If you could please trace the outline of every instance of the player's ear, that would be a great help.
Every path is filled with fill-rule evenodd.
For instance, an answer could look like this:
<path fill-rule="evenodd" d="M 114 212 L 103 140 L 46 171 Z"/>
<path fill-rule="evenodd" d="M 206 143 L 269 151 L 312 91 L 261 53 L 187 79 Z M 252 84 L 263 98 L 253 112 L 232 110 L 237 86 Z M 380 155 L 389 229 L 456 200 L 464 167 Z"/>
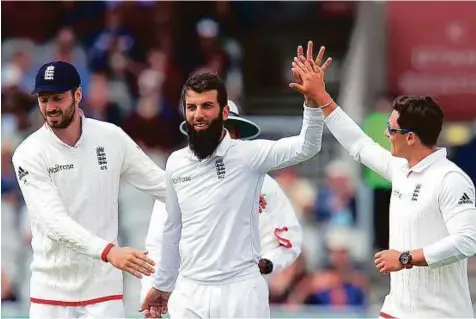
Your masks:
<path fill-rule="evenodd" d="M 228 119 L 229 115 L 229 107 L 227 104 L 223 109 L 223 114 L 222 112 L 223 118 L 223 120 L 226 121 Z"/>
<path fill-rule="evenodd" d="M 407 140 L 407 144 L 410 146 L 414 145 L 418 140 L 418 136 L 415 133 L 411 132 L 409 133 L 408 133 L 406 138 Z"/>
<path fill-rule="evenodd" d="M 78 87 L 75 92 L 74 95 L 75 101 L 79 104 L 81 102 L 82 98 L 82 88 L 80 87 Z"/>

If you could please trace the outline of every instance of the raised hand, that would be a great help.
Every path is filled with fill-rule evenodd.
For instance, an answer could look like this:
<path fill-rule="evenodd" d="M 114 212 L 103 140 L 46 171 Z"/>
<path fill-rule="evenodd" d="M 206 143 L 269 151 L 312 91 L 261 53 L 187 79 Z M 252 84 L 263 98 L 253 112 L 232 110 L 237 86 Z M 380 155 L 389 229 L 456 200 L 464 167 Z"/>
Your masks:
<path fill-rule="evenodd" d="M 108 253 L 106 257 L 107 261 L 117 268 L 127 272 L 133 275 L 138 278 L 142 278 L 142 275 L 150 276 L 154 271 L 153 267 L 155 264 L 153 260 L 147 257 L 147 252 L 142 252 L 138 250 L 128 247 L 120 247 L 114 246 Z"/>
<path fill-rule="evenodd" d="M 321 46 L 318 54 L 314 63 L 315 65 L 319 66 L 322 62 L 325 52 L 325 47 Z M 314 42 L 310 41 L 308 43 L 306 56 L 307 60 L 311 62 L 313 59 L 313 43 Z M 294 80 L 294 82 L 298 84 L 302 84 L 302 80 L 299 74 L 296 69 L 292 69 L 292 73 Z M 328 58 L 325 62 L 321 67 L 321 69 L 325 72 L 332 62 L 332 58 Z M 297 49 L 297 53 L 296 57 L 299 57 L 304 56 L 304 51 L 302 46 L 298 46 Z"/>
<path fill-rule="evenodd" d="M 304 95 L 306 101 L 306 105 L 310 107 L 317 107 L 326 105 L 332 100 L 325 89 L 324 72 L 330 65 L 333 60 L 329 57 L 321 67 L 320 65 L 325 52 L 325 48 L 321 47 L 316 60 L 313 59 L 313 42 L 309 40 L 307 50 L 307 58 L 303 54 L 303 49 L 300 45 L 297 50 L 297 56 L 292 63 L 292 72 L 295 82 L 290 84 L 290 87 L 298 91 Z"/>

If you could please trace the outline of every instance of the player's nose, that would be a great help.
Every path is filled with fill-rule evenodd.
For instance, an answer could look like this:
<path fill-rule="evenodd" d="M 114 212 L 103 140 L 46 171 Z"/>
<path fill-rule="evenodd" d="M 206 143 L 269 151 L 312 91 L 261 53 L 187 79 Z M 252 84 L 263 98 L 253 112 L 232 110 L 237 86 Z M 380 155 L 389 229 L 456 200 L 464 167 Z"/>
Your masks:
<path fill-rule="evenodd" d="M 204 112 L 202 112 L 204 111 L 200 109 L 202 108 L 197 108 L 194 114 L 194 118 L 195 122 L 202 121 L 204 120 L 205 116 Z"/>

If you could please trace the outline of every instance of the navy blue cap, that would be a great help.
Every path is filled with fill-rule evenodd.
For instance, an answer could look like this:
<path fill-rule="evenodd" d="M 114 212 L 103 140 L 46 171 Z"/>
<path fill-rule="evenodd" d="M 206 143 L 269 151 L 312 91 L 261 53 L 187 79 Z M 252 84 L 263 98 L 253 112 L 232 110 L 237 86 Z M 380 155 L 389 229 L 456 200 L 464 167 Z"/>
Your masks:
<path fill-rule="evenodd" d="M 70 90 L 74 87 L 79 87 L 81 83 L 80 75 L 75 67 L 69 63 L 61 61 L 55 61 L 44 64 L 39 69 L 35 79 L 35 87 L 31 94 L 45 92 L 54 92 L 61 93 Z"/>

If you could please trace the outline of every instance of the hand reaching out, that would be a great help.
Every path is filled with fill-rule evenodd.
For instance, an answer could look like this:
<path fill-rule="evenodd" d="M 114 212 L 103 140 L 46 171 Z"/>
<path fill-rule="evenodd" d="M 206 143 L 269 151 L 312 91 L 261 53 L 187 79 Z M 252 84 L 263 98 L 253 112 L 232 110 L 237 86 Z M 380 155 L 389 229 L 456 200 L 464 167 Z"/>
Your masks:
<path fill-rule="evenodd" d="M 321 64 L 325 53 L 325 47 L 321 46 L 315 61 L 314 64 L 318 66 Z M 313 59 L 313 42 L 309 40 L 308 44 L 306 57 L 308 61 L 312 61 Z M 299 74 L 296 69 L 292 68 L 292 73 L 295 83 L 300 84 L 302 84 L 302 79 L 301 79 Z M 325 62 L 321 67 L 322 71 L 324 71 L 325 72 L 332 62 L 332 58 L 328 58 Z M 304 56 L 304 51 L 302 46 L 298 46 L 297 49 L 297 53 L 296 57 L 299 57 Z"/>
<path fill-rule="evenodd" d="M 115 246 L 111 248 L 106 257 L 107 261 L 111 263 L 115 267 L 131 274 L 140 279 L 143 275 L 150 276 L 154 271 L 153 267 L 155 264 L 153 260 L 147 257 L 147 252 L 143 252 L 132 248 L 126 247 L 119 247 Z"/>
<path fill-rule="evenodd" d="M 170 292 L 165 292 L 158 290 L 154 288 L 151 288 L 148 293 L 139 311 L 144 314 L 145 318 L 160 318 L 169 311 L 167 307 L 170 295 Z"/>
<path fill-rule="evenodd" d="M 312 41 L 308 41 L 307 54 L 307 59 L 304 55 L 302 46 L 298 46 L 297 51 L 297 55 L 292 63 L 292 73 L 295 82 L 290 84 L 290 86 L 304 95 L 307 105 L 311 107 L 316 107 L 324 105 L 332 100 L 325 89 L 324 75 L 325 71 L 330 65 L 333 59 L 329 58 L 321 65 L 325 51 L 325 47 L 321 47 L 315 61 L 313 58 L 313 45 Z"/>

